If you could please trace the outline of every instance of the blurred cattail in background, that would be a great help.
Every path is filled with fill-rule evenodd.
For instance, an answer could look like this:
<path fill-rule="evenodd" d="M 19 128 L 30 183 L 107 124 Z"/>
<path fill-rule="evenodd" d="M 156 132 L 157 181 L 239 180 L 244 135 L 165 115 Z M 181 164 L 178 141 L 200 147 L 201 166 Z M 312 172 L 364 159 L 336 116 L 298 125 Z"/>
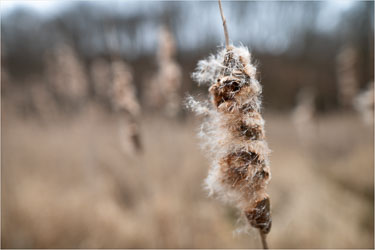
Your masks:
<path fill-rule="evenodd" d="M 176 49 L 175 41 L 171 32 L 164 26 L 161 26 L 159 34 L 159 45 L 157 53 L 157 57 L 158 71 L 151 81 L 147 93 L 146 91 L 148 105 L 153 109 L 163 110 L 164 113 L 168 116 L 173 117 L 177 115 L 180 109 L 180 97 L 179 92 L 181 85 L 181 80 L 182 74 L 180 66 L 177 63 L 174 58 Z"/>
<path fill-rule="evenodd" d="M 91 76 L 94 87 L 95 97 L 103 104 L 108 104 L 111 110 L 115 113 L 118 124 L 120 142 L 125 153 L 132 153 L 142 151 L 139 129 L 139 121 L 141 108 L 137 99 L 133 76 L 130 67 L 124 61 L 121 55 L 121 51 L 120 46 L 121 42 L 118 37 L 119 31 L 117 27 L 111 23 L 110 26 L 104 28 L 107 32 L 108 36 L 104 37 L 106 48 L 110 56 L 110 61 L 108 62 L 103 59 L 95 59 L 91 67 Z"/>
<path fill-rule="evenodd" d="M 316 122 L 314 118 L 316 110 L 315 105 L 315 94 L 311 88 L 305 87 L 300 90 L 297 95 L 296 105 L 292 112 L 292 117 L 293 123 L 297 131 L 298 136 L 302 144 L 306 145 L 310 144 L 316 135 Z"/>
<path fill-rule="evenodd" d="M 358 79 L 356 74 L 357 54 L 356 50 L 352 46 L 346 45 L 348 46 L 343 47 L 339 53 L 336 58 L 336 69 L 338 89 L 338 96 L 340 104 L 345 108 L 352 108 L 353 99 L 357 93 L 358 89 Z"/>
<path fill-rule="evenodd" d="M 140 106 L 137 100 L 135 88 L 133 84 L 133 77 L 131 73 L 130 69 L 122 60 L 115 59 L 111 62 L 112 78 L 112 83 L 110 93 L 111 94 L 112 106 L 115 112 L 119 114 L 120 128 L 120 134 L 121 142 L 123 146 L 125 151 L 128 151 L 129 139 L 132 143 L 131 148 L 137 151 L 142 150 L 140 139 L 138 119 L 140 114 Z"/>
<path fill-rule="evenodd" d="M 134 117 L 138 116 L 140 112 L 140 107 L 136 98 L 136 94 L 135 89 L 132 82 L 133 78 L 129 67 L 122 60 L 116 60 L 111 63 L 112 70 L 113 84 L 111 90 L 112 101 L 114 110 L 117 111 L 125 111 Z"/>
<path fill-rule="evenodd" d="M 337 57 L 337 75 L 339 91 L 339 99 L 340 103 L 343 107 L 350 108 L 354 108 L 360 115 L 364 123 L 368 125 L 372 123 L 373 117 L 374 104 L 373 85 L 373 81 L 369 82 L 365 90 L 360 91 L 360 83 L 357 74 L 357 68 L 358 54 L 354 47 L 348 45 L 342 48 Z"/>
<path fill-rule="evenodd" d="M 367 88 L 361 92 L 359 92 L 355 98 L 353 103 L 354 107 L 359 113 L 360 114 L 362 119 L 365 124 L 370 125 L 373 123 L 374 115 L 374 82 L 369 82 Z"/>
<path fill-rule="evenodd" d="M 68 110 L 75 109 L 81 106 L 86 99 L 88 92 L 88 84 L 83 66 L 73 49 L 67 44 L 59 44 L 53 51 L 46 56 L 46 70 L 47 80 L 53 89 L 53 91 L 58 99 Z"/>

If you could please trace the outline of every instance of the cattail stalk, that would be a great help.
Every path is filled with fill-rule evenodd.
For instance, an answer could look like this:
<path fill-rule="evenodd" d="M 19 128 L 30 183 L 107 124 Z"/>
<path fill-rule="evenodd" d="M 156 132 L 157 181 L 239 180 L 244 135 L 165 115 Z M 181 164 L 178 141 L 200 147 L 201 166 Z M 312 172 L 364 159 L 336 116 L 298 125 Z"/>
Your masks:
<path fill-rule="evenodd" d="M 263 247 L 267 248 L 266 236 L 271 228 L 270 200 L 266 192 L 266 188 L 271 176 L 268 156 L 270 152 L 265 139 L 264 121 L 260 113 L 261 105 L 261 86 L 256 78 L 256 68 L 251 62 L 251 56 L 247 48 L 228 45 L 215 56 L 211 56 L 207 59 L 198 62 L 198 67 L 191 77 L 200 84 L 208 84 L 211 103 L 201 103 L 189 97 L 188 104 L 196 113 L 206 114 L 206 120 L 203 125 L 201 134 L 204 139 L 204 145 L 211 154 L 212 164 L 205 182 L 211 194 L 215 194 L 225 201 L 233 204 L 241 210 L 243 215 L 251 226 L 259 229 Z M 222 14 L 224 29 L 226 25 L 224 15 Z M 222 13 L 221 5 L 219 0 L 220 9 Z"/>
<path fill-rule="evenodd" d="M 136 92 L 135 87 L 133 84 L 133 78 L 130 69 L 122 60 L 112 61 L 111 67 L 113 72 L 112 79 L 113 83 L 112 84 L 111 98 L 114 109 L 118 114 L 121 114 L 122 120 L 120 127 L 123 131 L 124 137 L 123 144 L 129 136 L 133 146 L 136 152 L 142 152 L 142 147 L 140 139 L 140 133 L 138 119 L 141 109 L 139 104 L 136 98 Z M 129 118 L 122 117 L 125 113 Z"/>
<path fill-rule="evenodd" d="M 160 30 L 159 37 L 159 43 L 157 57 L 158 71 L 153 77 L 149 84 L 149 88 L 146 89 L 146 100 L 151 109 L 159 110 L 163 110 L 166 115 L 170 117 L 175 117 L 179 114 L 180 98 L 179 91 L 181 87 L 181 79 L 182 77 L 181 68 L 175 59 L 176 47 L 175 40 L 172 33 L 167 27 L 163 26 Z"/>
<path fill-rule="evenodd" d="M 219 3 L 219 7 L 221 16 L 223 23 L 224 30 L 225 40 L 226 48 L 230 47 L 229 46 L 229 36 L 227 28 L 225 16 L 224 16 L 221 3 L 221 0 L 219 0 L 218 3 Z"/>
<path fill-rule="evenodd" d="M 116 112 L 121 115 L 120 118 L 120 131 L 123 139 L 121 141 L 125 149 L 129 138 L 136 152 L 142 152 L 143 148 L 142 148 L 139 124 L 139 117 L 141 112 L 141 108 L 136 96 L 136 90 L 133 79 L 133 76 L 129 66 L 121 59 L 120 52 L 120 41 L 112 36 L 107 41 L 107 46 L 110 53 L 111 61 L 110 65 L 111 81 L 111 90 L 109 91 L 111 98 L 111 105 Z M 116 34 L 118 32 L 114 25 L 111 26 L 112 33 Z"/>

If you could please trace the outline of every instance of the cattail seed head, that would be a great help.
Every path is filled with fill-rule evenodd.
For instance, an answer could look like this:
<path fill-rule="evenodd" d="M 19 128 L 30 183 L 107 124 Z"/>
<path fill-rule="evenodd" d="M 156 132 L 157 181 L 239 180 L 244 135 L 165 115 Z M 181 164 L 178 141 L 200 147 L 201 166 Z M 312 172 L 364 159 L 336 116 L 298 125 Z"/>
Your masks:
<path fill-rule="evenodd" d="M 207 59 L 199 62 L 196 71 L 192 75 L 193 79 L 200 84 L 208 84 L 211 104 L 201 104 L 189 97 L 188 105 L 197 113 L 206 115 L 206 120 L 202 127 L 203 144 L 210 154 L 213 162 L 206 180 L 206 185 L 211 194 L 216 194 L 223 200 L 234 204 L 241 210 L 251 226 L 260 229 L 263 234 L 267 234 L 271 227 L 270 201 L 265 189 L 271 177 L 268 156 L 270 152 L 265 139 L 264 121 L 260 113 L 262 88 L 256 78 L 256 68 L 251 62 L 251 56 L 247 48 L 230 46 L 218 52 L 217 56 L 211 56 Z"/>
<path fill-rule="evenodd" d="M 148 88 L 146 90 L 146 100 L 151 109 L 162 109 L 164 113 L 171 117 L 175 117 L 178 114 L 180 106 L 180 97 L 179 92 L 181 85 L 182 72 L 181 68 L 175 59 L 176 45 L 173 35 L 164 25 L 160 30 L 157 56 L 158 72 L 153 77 Z"/>
<path fill-rule="evenodd" d="M 142 147 L 140 137 L 139 124 L 138 119 L 141 112 L 141 108 L 136 97 L 136 89 L 134 85 L 132 72 L 129 66 L 124 62 L 120 60 L 116 59 L 111 62 L 112 82 L 110 94 L 113 108 L 119 114 L 121 114 L 120 124 L 121 132 L 121 139 L 123 146 L 124 152 L 128 151 L 142 152 Z M 131 140 L 132 148 L 128 147 L 129 142 Z M 122 114 L 126 114 L 127 117 L 123 117 Z"/>
<path fill-rule="evenodd" d="M 131 73 L 130 68 L 124 62 L 119 60 L 112 61 L 112 68 L 113 76 L 112 74 L 113 83 L 111 91 L 113 104 L 115 110 L 120 110 L 128 112 L 132 117 L 137 117 L 140 112 L 140 106 L 137 100 L 136 95 L 136 90 L 133 84 L 133 77 Z"/>

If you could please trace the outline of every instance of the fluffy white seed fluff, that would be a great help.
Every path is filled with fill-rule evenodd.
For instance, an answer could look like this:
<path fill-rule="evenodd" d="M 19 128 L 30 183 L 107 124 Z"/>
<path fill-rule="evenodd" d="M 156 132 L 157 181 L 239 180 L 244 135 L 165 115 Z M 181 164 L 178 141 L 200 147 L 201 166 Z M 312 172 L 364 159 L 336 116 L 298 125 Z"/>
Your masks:
<path fill-rule="evenodd" d="M 187 99 L 187 104 L 196 114 L 205 115 L 205 120 L 202 125 L 200 133 L 203 147 L 208 154 L 212 161 L 208 176 L 205 183 L 210 195 L 214 195 L 224 201 L 236 205 L 242 212 L 252 226 L 260 229 L 262 233 L 267 234 L 271 228 L 270 205 L 266 187 L 271 177 L 268 156 L 270 151 L 265 140 L 264 121 L 260 113 L 261 105 L 261 86 L 256 78 L 256 68 L 251 61 L 251 56 L 247 48 L 243 46 L 236 47 L 230 46 L 219 51 L 218 53 L 198 62 L 196 72 L 192 73 L 192 78 L 200 85 L 204 84 L 209 86 L 210 98 L 211 103 L 195 101 L 191 96 Z"/>

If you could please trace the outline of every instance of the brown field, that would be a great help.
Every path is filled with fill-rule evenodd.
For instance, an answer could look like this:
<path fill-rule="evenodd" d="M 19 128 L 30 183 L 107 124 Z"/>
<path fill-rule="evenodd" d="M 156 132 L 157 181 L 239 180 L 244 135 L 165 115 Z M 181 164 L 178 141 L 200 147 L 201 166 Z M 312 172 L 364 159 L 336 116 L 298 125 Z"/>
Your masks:
<path fill-rule="evenodd" d="M 257 231 L 246 234 L 232 234 L 238 226 L 237 211 L 207 196 L 202 184 L 208 170 L 209 162 L 200 149 L 196 134 L 200 122 L 192 118 L 181 121 L 149 116 L 142 119 L 141 130 L 144 152 L 138 155 L 126 150 L 119 137 L 117 118 L 91 107 L 74 118 L 58 118 L 50 122 L 31 119 L 19 119 L 3 109 L 2 120 L 2 247 L 7 248 L 261 248 Z M 273 216 L 273 227 L 268 238 L 270 248 L 374 248 L 374 217 L 373 126 L 364 126 L 355 114 L 331 114 L 318 117 L 311 140 L 302 144 L 288 114 L 274 114 L 266 112 L 265 116 L 268 141 L 273 152 L 271 156 L 272 180 L 269 186 Z"/>

